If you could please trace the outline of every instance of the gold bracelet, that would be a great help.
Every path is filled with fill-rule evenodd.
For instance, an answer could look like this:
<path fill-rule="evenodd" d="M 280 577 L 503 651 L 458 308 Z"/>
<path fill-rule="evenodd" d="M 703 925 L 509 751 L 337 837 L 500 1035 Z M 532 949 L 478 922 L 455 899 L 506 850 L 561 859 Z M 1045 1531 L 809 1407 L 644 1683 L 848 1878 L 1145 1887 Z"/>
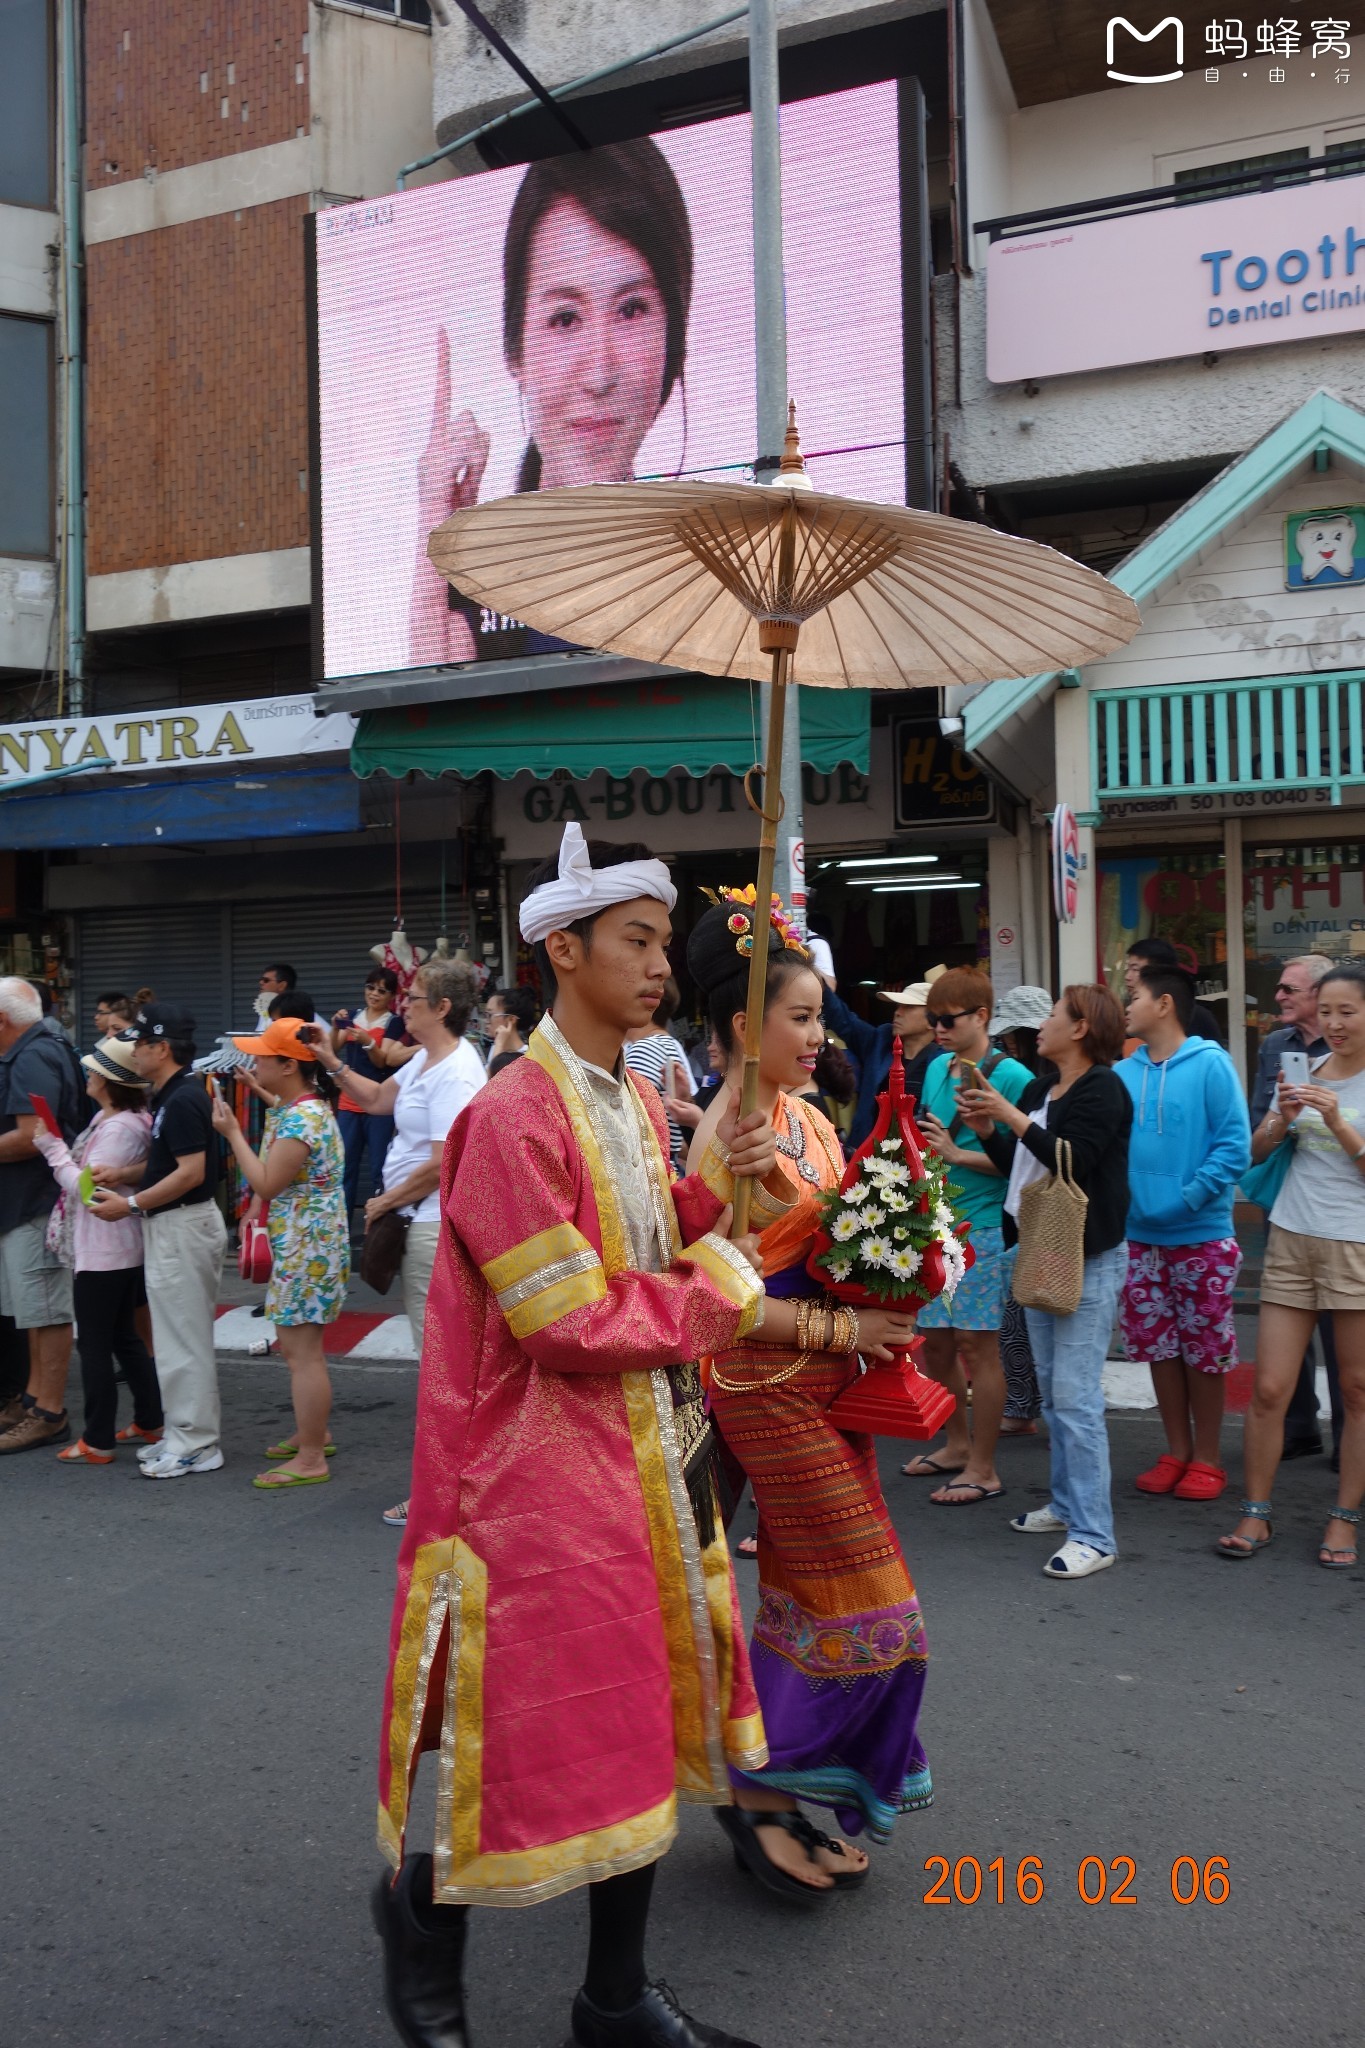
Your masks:
<path fill-rule="evenodd" d="M 831 1337 L 830 1348 L 839 1355 L 849 1355 L 857 1348 L 858 1334 L 857 1314 L 850 1308 L 840 1306 L 834 1313 L 834 1330 Z"/>
<path fill-rule="evenodd" d="M 798 1298 L 795 1311 L 796 1323 L 796 1341 L 799 1350 L 807 1348 L 809 1340 L 809 1324 L 811 1304 L 809 1298 Z"/>

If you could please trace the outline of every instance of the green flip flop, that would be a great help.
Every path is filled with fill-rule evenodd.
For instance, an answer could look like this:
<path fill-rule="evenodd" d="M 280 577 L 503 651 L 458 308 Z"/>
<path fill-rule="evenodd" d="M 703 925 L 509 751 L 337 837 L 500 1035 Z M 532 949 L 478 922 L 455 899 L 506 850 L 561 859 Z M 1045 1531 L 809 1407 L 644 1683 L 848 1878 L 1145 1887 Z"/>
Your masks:
<path fill-rule="evenodd" d="M 268 1460 L 286 1462 L 297 1455 L 298 1446 L 282 1441 L 267 1448 L 264 1454 Z M 330 1441 L 324 1448 L 325 1455 L 330 1458 L 335 1454 L 337 1446 Z"/>
<path fill-rule="evenodd" d="M 283 1474 L 277 1477 L 256 1476 L 252 1483 L 255 1488 L 266 1491 L 288 1490 L 297 1487 L 330 1482 L 332 1476 L 329 1470 L 317 1475 Z"/>

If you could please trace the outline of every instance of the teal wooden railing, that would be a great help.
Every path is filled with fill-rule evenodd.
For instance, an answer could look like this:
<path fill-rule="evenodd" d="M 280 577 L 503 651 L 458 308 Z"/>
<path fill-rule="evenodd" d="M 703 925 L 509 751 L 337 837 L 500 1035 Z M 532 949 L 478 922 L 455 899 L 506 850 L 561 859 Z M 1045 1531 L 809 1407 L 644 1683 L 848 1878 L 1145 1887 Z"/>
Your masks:
<path fill-rule="evenodd" d="M 1197 792 L 1272 791 L 1307 786 L 1329 788 L 1333 803 L 1341 803 L 1343 790 L 1365 786 L 1365 670 L 1338 670 L 1328 674 L 1093 692 L 1091 703 L 1092 784 L 1097 800 Z"/>

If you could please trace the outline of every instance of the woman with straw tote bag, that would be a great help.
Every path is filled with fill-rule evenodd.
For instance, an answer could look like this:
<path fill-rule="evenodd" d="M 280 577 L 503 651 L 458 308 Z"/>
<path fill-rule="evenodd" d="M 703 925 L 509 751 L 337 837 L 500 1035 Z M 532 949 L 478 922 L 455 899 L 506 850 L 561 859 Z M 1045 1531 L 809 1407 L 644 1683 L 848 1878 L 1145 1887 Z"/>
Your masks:
<path fill-rule="evenodd" d="M 959 1109 L 1010 1186 L 1004 1204 L 1006 1241 L 1019 1244 L 1013 1291 L 1022 1300 L 1050 1439 L 1052 1498 L 1047 1506 L 1013 1518 L 1018 1533 L 1047 1535 L 1058 1542 L 1043 1570 L 1050 1578 L 1083 1578 L 1114 1563 L 1115 1550 L 1102 1372 L 1127 1263 L 1128 1143 L 1132 1117 L 1131 1098 L 1112 1066 L 1123 1050 L 1124 1014 L 1112 992 L 1099 985 L 1073 985 L 1064 990 L 1039 1032 L 1038 1053 L 1056 1071 L 1033 1082 L 1014 1106 L 990 1086 L 962 1092 Z"/>
<path fill-rule="evenodd" d="M 1081 1306 L 1084 1278 L 1084 1237 L 1089 1198 L 1075 1180 L 1070 1141 L 1056 1137 L 1056 1171 L 1031 1178 L 1018 1192 L 1017 1221 L 1018 1243 L 1012 1283 L 1013 1298 L 1023 1307 L 1069 1317 Z"/>

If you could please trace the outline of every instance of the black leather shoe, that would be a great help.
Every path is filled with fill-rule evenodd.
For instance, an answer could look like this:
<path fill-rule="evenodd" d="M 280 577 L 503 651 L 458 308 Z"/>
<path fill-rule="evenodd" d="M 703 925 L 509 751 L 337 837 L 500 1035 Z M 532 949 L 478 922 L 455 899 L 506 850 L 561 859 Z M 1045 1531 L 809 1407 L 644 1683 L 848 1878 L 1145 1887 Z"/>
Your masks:
<path fill-rule="evenodd" d="M 1324 1448 L 1321 1436 L 1305 1436 L 1285 1440 L 1281 1459 L 1285 1462 L 1296 1459 L 1321 1455 Z"/>
<path fill-rule="evenodd" d="M 756 2044 L 704 2024 L 683 2013 L 668 1985 L 650 1982 L 634 2005 L 619 2013 L 604 2012 L 589 2001 L 581 1989 L 575 1997 L 572 2014 L 572 2038 L 579 2048 L 756 2048 Z"/>
<path fill-rule="evenodd" d="M 471 2048 L 465 2022 L 462 1968 L 468 1912 L 462 1908 L 441 1908 L 431 1906 L 431 1856 L 420 1854 L 408 1858 L 395 1884 L 381 1878 L 373 1896 L 373 1913 L 385 1952 L 385 1991 L 388 2013 L 405 2048 Z M 417 1919 L 414 1901 L 429 1915 L 449 1914 L 449 1924 L 436 1933 Z"/>

